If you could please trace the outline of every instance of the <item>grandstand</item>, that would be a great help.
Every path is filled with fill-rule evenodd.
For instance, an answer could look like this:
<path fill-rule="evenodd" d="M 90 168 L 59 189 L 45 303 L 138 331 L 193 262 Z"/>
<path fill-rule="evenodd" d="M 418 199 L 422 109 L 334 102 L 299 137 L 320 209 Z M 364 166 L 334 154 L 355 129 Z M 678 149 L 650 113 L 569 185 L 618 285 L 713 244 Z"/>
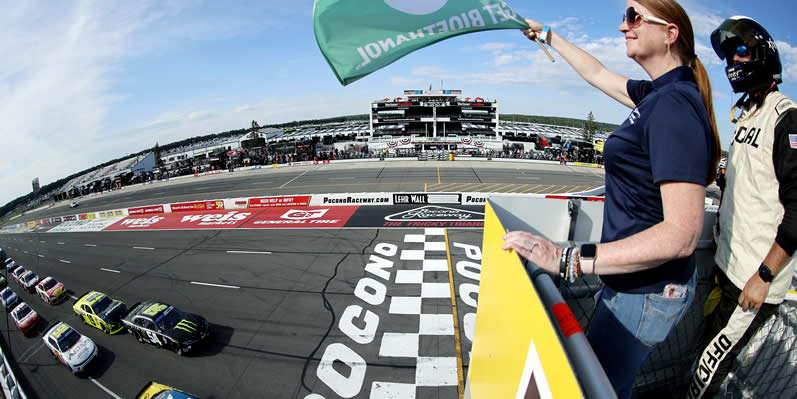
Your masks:
<path fill-rule="evenodd" d="M 135 156 L 95 170 L 80 176 L 74 178 L 65 184 L 51 196 L 56 201 L 75 197 L 92 192 L 106 190 L 128 184 L 130 180 L 135 174 L 139 174 L 145 172 L 151 172 L 155 166 L 155 154 L 151 152 L 146 154 Z"/>
<path fill-rule="evenodd" d="M 500 152 L 507 145 L 518 144 L 526 150 L 541 150 L 545 147 L 560 148 L 570 142 L 581 142 L 582 130 L 577 128 L 522 122 L 500 121 L 497 101 L 476 97 L 462 97 L 462 90 L 404 90 L 404 97 L 385 98 L 371 102 L 369 120 L 327 124 L 282 131 L 275 130 L 268 133 L 265 141 L 271 145 L 286 144 L 301 142 L 318 142 L 341 149 L 348 144 L 368 144 L 371 151 L 410 149 L 414 151 L 435 150 L 475 150 L 487 149 Z M 609 133 L 597 131 L 593 141 L 604 141 Z"/>

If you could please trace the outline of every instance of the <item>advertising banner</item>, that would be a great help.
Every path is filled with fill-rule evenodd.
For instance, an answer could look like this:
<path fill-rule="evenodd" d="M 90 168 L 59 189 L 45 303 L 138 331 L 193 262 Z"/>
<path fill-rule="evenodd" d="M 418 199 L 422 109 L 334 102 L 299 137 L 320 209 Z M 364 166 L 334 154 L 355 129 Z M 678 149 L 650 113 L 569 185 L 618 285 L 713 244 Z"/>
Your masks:
<path fill-rule="evenodd" d="M 125 216 L 123 210 L 114 210 L 110 211 L 106 211 L 98 212 L 99 218 L 112 218 L 121 217 Z"/>
<path fill-rule="evenodd" d="M 372 227 L 415 228 L 480 228 L 484 226 L 484 219 L 483 206 L 467 206 L 457 205 L 449 206 L 427 205 L 425 206 L 401 206 L 379 207 L 360 207 L 346 225 L 346 227 Z"/>
<path fill-rule="evenodd" d="M 430 204 L 460 204 L 461 200 L 460 201 L 461 195 L 458 193 L 399 193 L 397 194 L 393 194 L 393 204 L 397 205 L 402 204 L 419 204 L 423 205 Z"/>
<path fill-rule="evenodd" d="M 243 222 L 252 217 L 253 212 L 243 212 L 233 210 L 225 212 L 186 212 L 177 214 L 171 213 L 166 213 L 158 215 L 146 216 L 129 216 L 105 229 L 105 231 L 153 230 L 173 230 L 206 229 L 224 229 L 240 227 Z"/>
<path fill-rule="evenodd" d="M 121 218 L 107 218 L 105 219 L 85 220 L 73 221 L 69 221 L 62 223 L 48 231 L 49 233 L 64 232 L 95 232 L 102 231 L 109 226 L 117 222 Z"/>
<path fill-rule="evenodd" d="M 312 206 L 346 205 L 392 205 L 392 194 L 388 193 L 359 193 L 357 194 L 341 193 L 339 194 L 331 194 L 313 195 L 310 204 Z"/>
<path fill-rule="evenodd" d="M 128 208 L 128 215 L 139 215 L 155 213 L 164 213 L 164 208 L 161 204 L 156 206 L 139 207 L 133 208 Z"/>
<path fill-rule="evenodd" d="M 242 228 L 335 228 L 344 227 L 353 214 L 360 207 L 356 206 L 332 206 L 328 207 L 299 207 L 277 208 L 270 208 L 260 213 L 243 225 Z"/>
<path fill-rule="evenodd" d="M 208 210 L 224 210 L 224 202 L 221 200 L 214 200 L 212 201 L 207 201 L 191 202 L 170 204 L 171 212 L 192 212 Z"/>
<path fill-rule="evenodd" d="M 462 205 L 477 205 L 479 204 L 484 205 L 487 199 L 492 195 L 491 193 L 475 192 L 463 192 L 462 195 Z"/>
<path fill-rule="evenodd" d="M 311 196 L 307 195 L 303 195 L 301 196 L 291 196 L 269 197 L 250 198 L 248 201 L 248 208 L 275 207 L 281 207 L 290 206 L 294 207 L 301 206 L 308 206 L 310 202 Z"/>

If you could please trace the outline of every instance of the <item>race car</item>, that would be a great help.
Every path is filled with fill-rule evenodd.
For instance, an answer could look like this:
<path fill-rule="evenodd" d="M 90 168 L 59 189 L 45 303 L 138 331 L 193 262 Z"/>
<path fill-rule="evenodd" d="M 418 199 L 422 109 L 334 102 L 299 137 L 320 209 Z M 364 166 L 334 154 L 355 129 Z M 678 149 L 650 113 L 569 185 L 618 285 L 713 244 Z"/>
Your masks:
<path fill-rule="evenodd" d="M 139 342 L 146 343 L 174 351 L 181 356 L 196 350 L 197 346 L 210 335 L 207 321 L 201 316 L 189 313 L 185 313 L 172 306 L 152 301 L 138 302 L 122 321 L 127 329 Z"/>
<path fill-rule="evenodd" d="M 16 262 L 11 258 L 7 258 L 5 262 L 5 266 L 6 270 L 10 270 L 9 271 L 16 267 Z"/>
<path fill-rule="evenodd" d="M 0 277 L 0 288 L 5 287 L 7 284 L 7 282 L 5 278 L 1 276 Z"/>
<path fill-rule="evenodd" d="M 20 266 L 19 266 L 11 273 L 15 281 L 19 284 L 19 279 L 23 274 L 27 272 L 27 271 L 24 267 Z"/>
<path fill-rule="evenodd" d="M 32 271 L 28 271 L 20 277 L 20 284 L 24 289 L 30 293 L 34 293 L 35 289 L 35 285 L 39 282 L 39 276 Z"/>
<path fill-rule="evenodd" d="M 174 388 L 154 382 L 150 382 L 134 397 L 137 399 L 200 399 L 200 398 Z"/>
<path fill-rule="evenodd" d="M 37 313 L 26 303 L 23 302 L 18 304 L 11 313 L 13 320 L 22 333 L 27 337 L 31 336 L 37 330 L 40 319 Z"/>
<path fill-rule="evenodd" d="M 69 208 L 74 208 L 79 206 L 79 202 L 75 201 L 71 202 L 70 202 L 69 206 L 71 207 Z"/>
<path fill-rule="evenodd" d="M 36 285 L 36 291 L 42 300 L 50 305 L 54 305 L 62 301 L 67 297 L 64 285 L 51 277 L 47 277 Z"/>
<path fill-rule="evenodd" d="M 3 305 L 7 311 L 14 308 L 13 307 L 17 302 L 19 300 L 17 295 L 13 291 L 10 287 L 5 287 L 0 293 L 0 301 L 2 301 Z"/>
<path fill-rule="evenodd" d="M 82 335 L 64 322 L 60 322 L 47 331 L 43 338 L 45 344 L 59 361 L 66 366 L 76 375 L 86 371 L 98 355 L 98 348 L 94 342 L 89 338 Z"/>
<path fill-rule="evenodd" d="M 113 299 L 102 293 L 95 291 L 91 291 L 81 296 L 73 306 L 73 311 L 82 319 L 84 323 L 102 330 L 108 334 L 115 334 L 122 330 L 124 327 L 120 320 L 124 316 L 127 311 L 127 307 L 123 302 Z"/>

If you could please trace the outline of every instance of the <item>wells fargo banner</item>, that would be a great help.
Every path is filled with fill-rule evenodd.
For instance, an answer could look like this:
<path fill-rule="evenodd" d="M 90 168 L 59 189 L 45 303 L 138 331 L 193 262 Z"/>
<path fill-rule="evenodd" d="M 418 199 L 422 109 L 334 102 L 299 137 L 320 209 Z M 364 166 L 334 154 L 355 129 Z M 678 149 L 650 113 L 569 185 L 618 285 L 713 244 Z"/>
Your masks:
<path fill-rule="evenodd" d="M 529 25 L 503 0 L 315 0 L 313 16 L 315 36 L 320 49 L 341 84 L 346 85 L 390 64 L 416 50 L 458 35 L 479 31 L 501 29 L 526 29 Z"/>

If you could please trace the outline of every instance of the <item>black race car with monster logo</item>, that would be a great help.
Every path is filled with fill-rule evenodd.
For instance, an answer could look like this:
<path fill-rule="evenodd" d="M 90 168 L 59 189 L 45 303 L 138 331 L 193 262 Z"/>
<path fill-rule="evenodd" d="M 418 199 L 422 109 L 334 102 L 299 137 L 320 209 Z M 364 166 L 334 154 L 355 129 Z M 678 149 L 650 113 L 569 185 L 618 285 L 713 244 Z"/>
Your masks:
<path fill-rule="evenodd" d="M 209 337 L 209 330 L 207 321 L 202 316 L 183 312 L 172 306 L 152 301 L 136 303 L 132 309 L 122 320 L 125 327 L 139 342 L 146 343 L 174 351 L 181 356 L 196 350 L 197 346 Z"/>

